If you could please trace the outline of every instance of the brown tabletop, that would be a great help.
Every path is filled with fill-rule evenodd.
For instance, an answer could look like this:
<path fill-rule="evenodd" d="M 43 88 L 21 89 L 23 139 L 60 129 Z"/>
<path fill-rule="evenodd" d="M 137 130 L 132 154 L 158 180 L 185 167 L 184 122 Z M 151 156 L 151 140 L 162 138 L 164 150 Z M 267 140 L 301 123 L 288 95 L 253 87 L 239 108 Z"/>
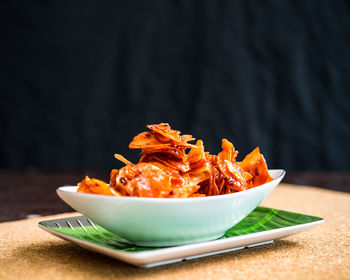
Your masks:
<path fill-rule="evenodd" d="M 37 215 L 48 215 L 73 211 L 70 207 L 60 200 L 56 194 L 55 189 L 60 186 L 65 185 L 74 185 L 83 178 L 87 174 L 91 177 L 95 177 L 106 180 L 110 174 L 96 171 L 68 172 L 53 172 L 33 170 L 21 171 L 16 171 L 0 170 L 0 222 L 28 218 L 34 217 Z M 329 172 L 295 172 L 287 171 L 287 174 L 283 182 L 299 185 L 308 185 L 346 192 L 350 192 L 350 172 L 343 173 Z"/>
<path fill-rule="evenodd" d="M 54 236 L 41 230 L 38 226 L 38 221 L 77 215 L 77 213 L 61 214 L 57 216 L 50 216 L 0 223 L 0 279 L 23 279 L 27 280 L 54 279 L 124 279 L 128 280 L 133 279 L 171 280 L 184 279 L 196 280 L 201 279 L 270 279 L 286 279 L 290 280 L 309 279 L 350 279 L 350 194 L 313 187 L 289 185 L 281 183 L 263 202 L 264 206 L 318 216 L 324 218 L 324 223 L 301 233 L 277 240 L 270 244 L 202 258 L 146 269 L 138 268 L 100 254 L 94 253 Z"/>

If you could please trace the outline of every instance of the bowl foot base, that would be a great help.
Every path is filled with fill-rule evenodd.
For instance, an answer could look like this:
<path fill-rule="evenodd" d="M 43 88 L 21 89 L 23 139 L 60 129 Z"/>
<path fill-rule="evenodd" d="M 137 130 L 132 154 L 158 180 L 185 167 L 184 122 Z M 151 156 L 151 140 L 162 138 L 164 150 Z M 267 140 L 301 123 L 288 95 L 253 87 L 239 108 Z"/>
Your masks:
<path fill-rule="evenodd" d="M 209 236 L 202 237 L 200 238 L 196 238 L 181 240 L 160 241 L 134 241 L 133 243 L 138 246 L 151 247 L 163 247 L 178 246 L 190 244 L 198 243 L 215 240 L 218 239 L 223 236 L 225 232 L 222 232 L 222 233 Z"/>

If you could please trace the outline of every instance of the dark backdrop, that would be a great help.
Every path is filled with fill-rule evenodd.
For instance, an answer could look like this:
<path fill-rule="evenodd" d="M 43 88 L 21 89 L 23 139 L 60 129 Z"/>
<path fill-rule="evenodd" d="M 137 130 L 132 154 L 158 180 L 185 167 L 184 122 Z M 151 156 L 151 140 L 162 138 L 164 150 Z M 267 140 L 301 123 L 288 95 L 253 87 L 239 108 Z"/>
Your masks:
<path fill-rule="evenodd" d="M 287 1 L 188 1 L 48 1 L 7 1 L 1 3 L 0 82 L 1 105 L 0 116 L 0 168 L 88 169 L 102 169 L 121 166 L 112 157 L 116 151 L 133 160 L 139 155 L 127 149 L 131 137 L 144 130 L 147 123 L 169 122 L 173 127 L 202 139 L 211 153 L 219 152 L 221 137 L 231 139 L 242 155 L 259 145 L 271 167 L 291 169 L 350 170 L 350 1 L 291 0 Z"/>

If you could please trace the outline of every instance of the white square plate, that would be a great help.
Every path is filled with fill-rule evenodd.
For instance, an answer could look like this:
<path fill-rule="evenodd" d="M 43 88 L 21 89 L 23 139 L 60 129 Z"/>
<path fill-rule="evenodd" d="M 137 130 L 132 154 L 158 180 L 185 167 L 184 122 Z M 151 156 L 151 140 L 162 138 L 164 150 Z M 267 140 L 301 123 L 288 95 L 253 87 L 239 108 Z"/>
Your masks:
<path fill-rule="evenodd" d="M 125 240 L 97 225 L 87 218 L 83 216 L 79 216 L 68 218 L 43 221 L 39 223 L 39 227 L 52 234 L 92 251 L 98 252 L 140 267 L 150 267 L 182 261 L 237 250 L 270 243 L 274 240 L 298 233 L 324 222 L 323 218 L 280 210 L 262 207 L 258 207 L 239 223 L 227 231 L 223 237 L 219 239 L 211 241 L 180 246 L 158 248 L 137 246 Z"/>

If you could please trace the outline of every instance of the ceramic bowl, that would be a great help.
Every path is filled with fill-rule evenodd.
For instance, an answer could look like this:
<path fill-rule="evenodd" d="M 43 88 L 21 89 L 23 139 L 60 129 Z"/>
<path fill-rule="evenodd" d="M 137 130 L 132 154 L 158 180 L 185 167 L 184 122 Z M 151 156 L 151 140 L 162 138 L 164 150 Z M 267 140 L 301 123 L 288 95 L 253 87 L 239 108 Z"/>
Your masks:
<path fill-rule="evenodd" d="M 57 189 L 58 196 L 73 208 L 104 228 L 139 246 L 173 246 L 212 240 L 219 238 L 230 228 L 239 222 L 258 206 L 265 197 L 275 188 L 285 175 L 285 170 L 269 170 L 270 174 L 275 180 L 248 190 L 231 194 L 205 197 L 185 198 L 151 198 L 129 197 L 117 197 L 93 194 L 77 193 L 77 186 L 64 186 Z"/>

